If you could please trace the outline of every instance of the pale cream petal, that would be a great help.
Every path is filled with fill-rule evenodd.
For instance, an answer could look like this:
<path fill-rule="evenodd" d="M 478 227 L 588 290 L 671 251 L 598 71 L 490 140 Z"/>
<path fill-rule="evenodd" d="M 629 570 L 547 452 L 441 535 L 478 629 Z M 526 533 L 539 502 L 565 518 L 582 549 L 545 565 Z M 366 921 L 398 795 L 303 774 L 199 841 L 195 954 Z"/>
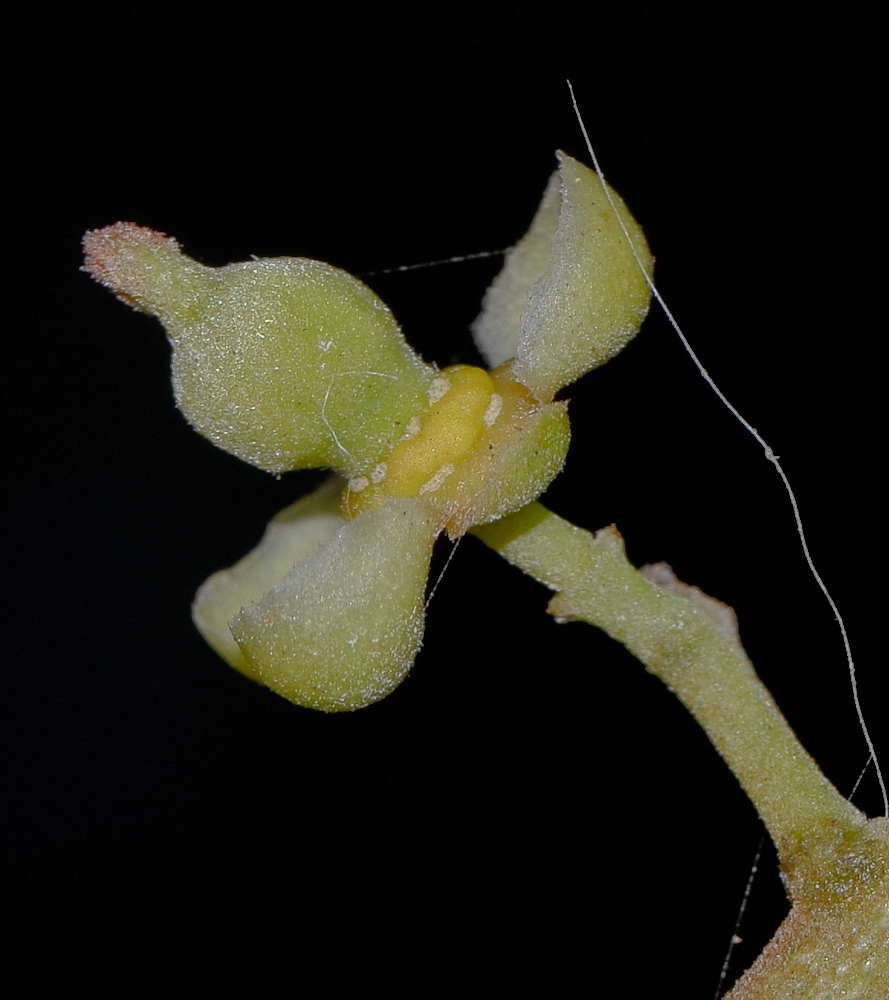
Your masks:
<path fill-rule="evenodd" d="M 340 508 L 340 499 L 344 483 L 337 477 L 331 477 L 318 490 L 287 507 L 273 518 L 256 548 L 233 566 L 213 574 L 198 590 L 192 609 L 193 621 L 211 647 L 231 665 L 244 672 L 253 675 L 229 628 L 229 621 L 244 607 L 256 601 L 269 590 L 296 565 L 331 539 L 343 524 Z"/>
<path fill-rule="evenodd" d="M 246 607 L 231 620 L 231 630 L 244 655 L 249 673 L 296 704 L 329 712 L 355 710 L 385 697 L 405 678 L 421 645 L 425 617 L 424 593 L 436 529 L 430 508 L 422 499 L 397 499 L 344 525 L 326 546 L 307 557 L 257 602 Z"/>
<path fill-rule="evenodd" d="M 560 169 L 550 183 L 528 235 L 517 246 L 486 296 L 483 311 L 473 328 L 481 350 L 492 361 L 503 360 L 503 353 L 512 349 L 515 355 L 514 376 L 542 401 L 551 400 L 559 389 L 615 356 L 636 334 L 649 309 L 650 290 L 597 174 L 560 152 Z M 653 262 L 641 230 L 616 192 L 609 191 L 641 261 L 650 275 Z"/>
<path fill-rule="evenodd" d="M 490 368 L 494 368 L 515 357 L 521 335 L 521 324 L 531 290 L 549 268 L 552 258 L 553 241 L 558 227 L 562 197 L 560 176 L 557 170 L 550 178 L 542 200 L 527 233 L 507 254 L 505 265 L 485 294 L 482 311 L 472 325 L 472 333 L 477 347 Z"/>

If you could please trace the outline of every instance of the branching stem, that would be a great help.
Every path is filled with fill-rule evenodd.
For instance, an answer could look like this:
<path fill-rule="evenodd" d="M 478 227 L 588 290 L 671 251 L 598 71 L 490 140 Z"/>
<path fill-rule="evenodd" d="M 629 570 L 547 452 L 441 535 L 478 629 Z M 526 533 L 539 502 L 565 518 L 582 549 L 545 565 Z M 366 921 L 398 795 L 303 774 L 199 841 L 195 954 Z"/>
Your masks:
<path fill-rule="evenodd" d="M 567 523 L 536 502 L 498 522 L 473 529 L 474 534 L 516 566 L 557 592 L 548 609 L 560 619 L 583 620 L 600 628 L 622 643 L 674 692 L 695 717 L 747 792 L 784 859 L 793 854 L 801 839 L 826 826 L 850 832 L 866 823 L 865 817 L 837 792 L 805 751 L 751 665 L 739 641 L 732 609 L 679 582 L 665 566 L 639 571 L 627 562 L 622 538 L 614 526 L 592 534 Z"/>

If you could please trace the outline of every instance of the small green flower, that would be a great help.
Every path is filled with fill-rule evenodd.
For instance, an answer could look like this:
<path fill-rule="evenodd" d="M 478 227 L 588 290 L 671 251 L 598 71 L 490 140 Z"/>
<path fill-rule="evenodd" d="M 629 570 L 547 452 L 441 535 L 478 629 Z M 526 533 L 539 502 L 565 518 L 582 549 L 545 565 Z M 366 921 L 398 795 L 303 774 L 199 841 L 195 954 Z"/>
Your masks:
<path fill-rule="evenodd" d="M 542 493 L 563 466 L 569 440 L 567 404 L 553 401 L 557 391 L 615 354 L 635 335 L 648 309 L 649 291 L 597 175 L 563 154 L 529 232 L 512 252 L 488 293 L 473 334 L 492 371 L 458 365 L 440 372 L 410 350 L 388 308 L 359 280 L 317 261 L 283 258 L 208 268 L 184 256 L 173 238 L 124 222 L 85 235 L 86 270 L 124 301 L 161 319 L 172 346 L 172 377 L 177 404 L 193 427 L 223 449 L 269 472 L 327 466 L 338 475 L 273 518 L 258 547 L 233 567 L 211 576 L 198 592 L 192 613 L 199 630 L 228 663 L 300 705 L 331 712 L 361 708 L 385 696 L 404 679 L 422 643 L 425 589 L 433 543 L 444 530 L 453 538 L 523 507 Z M 643 234 L 617 196 L 611 193 L 641 260 L 652 266 Z"/>

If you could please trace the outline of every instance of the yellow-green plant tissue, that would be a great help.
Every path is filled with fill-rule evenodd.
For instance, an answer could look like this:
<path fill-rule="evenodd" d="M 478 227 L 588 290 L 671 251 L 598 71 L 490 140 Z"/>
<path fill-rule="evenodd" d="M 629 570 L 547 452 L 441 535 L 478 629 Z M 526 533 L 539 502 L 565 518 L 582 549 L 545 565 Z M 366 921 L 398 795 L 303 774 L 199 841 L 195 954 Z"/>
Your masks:
<path fill-rule="evenodd" d="M 632 249 L 650 276 L 654 265 L 642 231 L 617 193 L 608 190 L 620 216 L 613 210 L 604 186 L 597 174 L 564 153 L 558 153 L 559 169 L 552 177 L 529 231 L 508 256 L 504 269 L 490 286 L 473 330 L 478 348 L 491 366 L 515 357 L 513 376 L 543 401 L 552 399 L 556 392 L 588 371 L 610 360 L 636 335 L 648 311 L 651 292 Z M 621 221 L 632 239 L 633 249 L 624 234 Z"/>

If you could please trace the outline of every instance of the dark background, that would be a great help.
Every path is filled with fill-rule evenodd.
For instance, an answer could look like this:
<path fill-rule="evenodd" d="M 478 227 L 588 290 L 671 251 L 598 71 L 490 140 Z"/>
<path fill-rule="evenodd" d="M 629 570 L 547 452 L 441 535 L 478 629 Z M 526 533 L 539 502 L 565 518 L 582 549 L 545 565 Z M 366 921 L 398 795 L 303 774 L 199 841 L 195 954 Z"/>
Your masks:
<path fill-rule="evenodd" d="M 792 6 L 708 5 L 699 15 L 672 13 L 671 5 L 553 3 L 397 14 L 384 10 L 278 13 L 254 3 L 233 19 L 131 8 L 124 21 L 85 7 L 65 22 L 34 18 L 11 36 L 7 291 L 7 516 L 3 691 L 4 895 L 15 926 L 7 966 L 33 989 L 161 996 L 220 986 L 240 995 L 350 978 L 421 990 L 447 980 L 562 994 L 580 977 L 632 994 L 679 983 L 684 997 L 712 997 L 761 829 L 752 808 L 701 732 L 672 696 L 614 643 L 585 625 L 558 626 L 544 613 L 548 594 L 469 538 L 459 548 L 431 603 L 425 647 L 404 686 L 379 706 L 333 718 L 294 707 L 230 671 L 202 642 L 188 619 L 192 592 L 208 574 L 247 552 L 271 515 L 312 486 L 314 473 L 272 478 L 218 451 L 191 431 L 172 405 L 162 331 L 78 273 L 81 233 L 122 218 L 174 234 L 191 254 L 209 264 L 280 254 L 320 257 L 357 274 L 509 246 L 527 228 L 558 148 L 586 156 L 564 80 L 570 77 L 605 171 L 647 231 L 661 289 L 713 376 L 780 454 L 798 492 L 816 562 L 848 620 L 872 732 L 889 767 L 883 682 L 880 501 L 883 341 L 877 98 L 870 26 Z M 749 654 L 806 746 L 845 793 L 866 761 L 837 627 L 804 567 L 785 494 L 757 446 L 710 394 L 661 316 L 655 314 L 620 358 L 571 389 L 575 445 L 546 502 L 584 528 L 617 522 L 634 562 L 669 560 L 679 576 L 736 607 Z M 440 364 L 475 360 L 466 329 L 499 262 L 485 260 L 365 278 L 388 302 L 423 356 Z M 781 918 L 782 892 L 768 852 L 751 900 L 738 967 L 751 960 Z M 872 815 L 880 806 L 872 773 L 855 800 Z"/>

